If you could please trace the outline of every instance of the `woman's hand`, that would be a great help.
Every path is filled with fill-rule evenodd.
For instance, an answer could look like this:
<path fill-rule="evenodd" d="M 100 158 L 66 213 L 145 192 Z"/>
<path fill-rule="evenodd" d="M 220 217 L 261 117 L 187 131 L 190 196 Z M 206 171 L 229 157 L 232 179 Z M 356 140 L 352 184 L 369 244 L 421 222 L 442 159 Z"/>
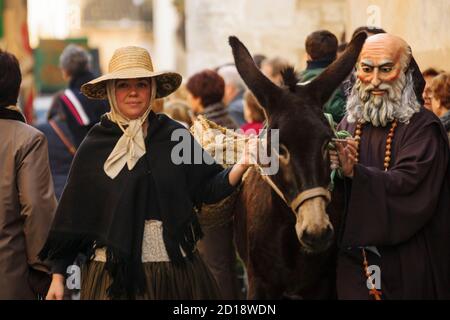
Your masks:
<path fill-rule="evenodd" d="M 257 163 L 258 143 L 258 137 L 251 137 L 245 146 L 243 154 L 241 158 L 231 171 L 229 177 L 229 181 L 232 186 L 238 185 L 241 180 L 243 175 L 247 171 L 250 166 Z"/>
<path fill-rule="evenodd" d="M 64 275 L 58 274 L 53 274 L 52 279 L 52 281 L 48 292 L 46 298 L 46 300 L 63 300 L 64 294 L 65 283 L 65 279 Z"/>
<path fill-rule="evenodd" d="M 247 167 L 247 169 L 252 165 L 257 163 L 258 151 L 258 147 L 259 139 L 255 136 L 251 136 L 249 140 L 246 144 L 244 148 L 244 151 L 241 158 L 238 162 L 238 164 L 241 164 Z"/>
<path fill-rule="evenodd" d="M 347 139 L 347 143 L 336 142 L 336 146 L 339 159 L 340 166 L 345 177 L 353 178 L 354 173 L 354 166 L 357 162 L 358 146 L 358 142 L 352 139 Z M 335 162 L 335 158 L 330 152 L 330 158 L 332 162 L 333 167 L 333 159 Z"/>

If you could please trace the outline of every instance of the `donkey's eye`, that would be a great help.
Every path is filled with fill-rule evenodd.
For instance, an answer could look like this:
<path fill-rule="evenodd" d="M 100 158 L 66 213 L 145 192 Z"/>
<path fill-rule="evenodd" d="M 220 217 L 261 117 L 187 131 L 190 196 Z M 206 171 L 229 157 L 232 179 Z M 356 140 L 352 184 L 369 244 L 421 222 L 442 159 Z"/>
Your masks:
<path fill-rule="evenodd" d="M 288 151 L 285 145 L 282 144 L 281 143 L 279 152 L 280 156 L 287 156 L 288 152 Z"/>
<path fill-rule="evenodd" d="M 285 164 L 288 164 L 290 160 L 290 153 L 285 145 L 281 144 L 280 145 L 279 154 L 280 157 L 280 161 Z"/>

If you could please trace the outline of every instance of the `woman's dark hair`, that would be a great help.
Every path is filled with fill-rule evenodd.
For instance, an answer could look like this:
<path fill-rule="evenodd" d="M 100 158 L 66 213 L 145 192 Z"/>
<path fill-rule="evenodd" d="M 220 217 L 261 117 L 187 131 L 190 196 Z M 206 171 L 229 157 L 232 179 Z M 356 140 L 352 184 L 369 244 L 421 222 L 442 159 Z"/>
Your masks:
<path fill-rule="evenodd" d="M 0 107 L 4 107 L 18 104 L 17 103 L 22 77 L 19 63 L 17 59 L 14 55 L 9 53 L 5 51 L 0 50 Z"/>
<path fill-rule="evenodd" d="M 205 70 L 192 76 L 188 81 L 186 86 L 188 90 L 193 96 L 197 98 L 201 98 L 202 105 L 205 107 L 216 103 L 221 102 L 224 96 L 225 88 L 225 83 L 223 79 L 217 72 L 210 70 Z"/>

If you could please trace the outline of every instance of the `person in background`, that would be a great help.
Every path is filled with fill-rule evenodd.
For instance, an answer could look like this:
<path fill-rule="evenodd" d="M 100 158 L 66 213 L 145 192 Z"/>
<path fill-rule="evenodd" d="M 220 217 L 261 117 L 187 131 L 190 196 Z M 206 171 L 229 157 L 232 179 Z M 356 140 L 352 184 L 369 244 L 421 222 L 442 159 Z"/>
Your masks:
<path fill-rule="evenodd" d="M 170 96 L 166 98 L 165 98 L 168 102 L 175 101 L 187 101 L 188 96 L 189 92 L 186 87 L 186 83 L 182 83 L 184 84 L 181 84 L 179 89 L 178 89 Z"/>
<path fill-rule="evenodd" d="M 305 44 L 307 55 L 307 69 L 301 73 L 300 78 L 302 83 L 309 83 L 319 76 L 327 67 L 333 63 L 337 56 L 338 40 L 334 34 L 326 30 L 322 30 L 311 33 L 307 38 Z M 324 112 L 332 115 L 335 122 L 339 123 L 342 119 L 345 113 L 345 107 L 346 101 L 345 94 L 341 88 L 338 88 L 334 93 L 330 99 L 324 106 Z"/>
<path fill-rule="evenodd" d="M 212 121 L 221 126 L 230 129 L 236 129 L 238 128 L 237 124 L 230 115 L 223 102 L 225 90 L 225 83 L 222 77 L 216 72 L 212 70 L 205 70 L 193 75 L 188 81 L 186 86 L 188 91 L 188 96 L 187 101 L 195 116 L 202 115 L 209 120 Z"/>
<path fill-rule="evenodd" d="M 283 82 L 282 73 L 282 71 L 290 64 L 287 60 L 280 57 L 274 57 L 276 58 L 267 59 L 263 61 L 261 65 L 261 69 L 262 73 L 274 83 L 279 86 L 281 86 Z"/>
<path fill-rule="evenodd" d="M 84 48 L 71 44 L 65 48 L 60 57 L 60 66 L 63 77 L 68 83 L 68 87 L 64 90 L 55 96 L 49 111 L 47 122 L 36 127 L 47 136 L 51 171 L 56 195 L 59 200 L 65 185 L 72 161 L 77 149 L 89 131 L 100 119 L 101 115 L 107 112 L 108 106 L 106 102 L 102 101 L 93 101 L 88 99 L 81 94 L 80 89 L 83 83 L 93 80 L 94 76 L 91 71 L 91 56 Z"/>
<path fill-rule="evenodd" d="M 256 54 L 252 57 L 254 61 L 258 68 L 259 69 L 261 69 L 262 65 L 262 62 L 268 58 L 265 55 L 261 54 Z"/>
<path fill-rule="evenodd" d="M 241 128 L 247 136 L 253 134 L 258 136 L 264 125 L 265 120 L 266 122 L 266 117 L 265 113 L 263 109 L 260 105 L 256 98 L 251 92 L 252 91 L 247 90 L 244 95 L 244 114 L 247 124 L 243 125 Z"/>
<path fill-rule="evenodd" d="M 424 107 L 433 112 L 432 107 L 432 95 L 431 84 L 434 78 L 438 76 L 441 73 L 436 70 L 437 69 L 432 68 L 428 68 L 422 72 L 422 74 L 426 82 L 424 91 L 422 96 L 424 100 Z"/>
<path fill-rule="evenodd" d="M 225 89 L 224 93 L 223 102 L 226 107 L 231 118 L 236 122 L 238 126 L 245 124 L 244 114 L 243 109 L 243 96 L 245 89 L 245 85 L 238 72 L 234 64 L 221 67 L 218 71 L 218 74 L 224 79 L 225 85 Z"/>
<path fill-rule="evenodd" d="M 186 102 L 179 100 L 175 100 L 165 104 L 164 111 L 164 113 L 170 117 L 172 119 L 178 122 L 188 129 L 192 126 L 193 123 L 192 118 L 191 112 L 189 106 Z"/>
<path fill-rule="evenodd" d="M 92 72 L 92 57 L 87 50 L 74 44 L 70 44 L 65 48 L 60 57 L 60 67 L 64 80 L 68 82 L 68 87 L 64 90 L 56 95 L 54 99 L 47 118 L 51 119 L 56 115 L 64 114 L 66 124 L 73 138 L 75 147 L 79 146 L 91 128 L 100 121 L 100 117 L 108 111 L 109 107 L 106 101 L 98 100 L 93 101 L 85 97 L 81 92 L 81 86 L 85 83 L 95 78 L 95 76 Z"/>
<path fill-rule="evenodd" d="M 154 102 L 154 107 L 153 105 L 152 111 L 156 113 L 163 113 L 165 108 L 165 100 L 163 99 L 156 99 Z"/>
<path fill-rule="evenodd" d="M 1 139 L 0 150 L 0 287 L 0 300 L 31 300 L 43 297 L 50 284 L 50 266 L 38 259 L 38 252 L 44 243 L 53 220 L 56 207 L 56 203 L 49 165 L 47 141 L 42 133 L 25 123 L 25 119 L 17 105 L 19 91 L 22 79 L 19 63 L 14 55 L 0 50 L 0 135 Z"/>
<path fill-rule="evenodd" d="M 450 73 L 442 73 L 436 77 L 432 80 L 431 87 L 431 104 L 432 110 L 440 119 L 443 124 L 446 131 L 450 140 Z"/>

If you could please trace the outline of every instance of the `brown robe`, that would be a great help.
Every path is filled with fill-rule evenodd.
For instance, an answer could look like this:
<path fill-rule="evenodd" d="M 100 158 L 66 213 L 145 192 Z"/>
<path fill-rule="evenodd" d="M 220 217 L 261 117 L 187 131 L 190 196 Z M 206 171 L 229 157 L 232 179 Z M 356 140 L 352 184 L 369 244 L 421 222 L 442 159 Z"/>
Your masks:
<path fill-rule="evenodd" d="M 338 260 L 337 281 L 339 299 L 370 299 L 363 269 L 362 246 L 376 246 L 381 256 L 368 251 L 369 265 L 379 265 L 381 272 L 381 290 L 383 299 L 450 299 L 450 191 L 449 152 L 447 136 L 437 117 L 427 110 L 423 109 L 413 116 L 409 124 L 400 124 L 396 130 L 392 145 L 392 159 L 389 171 L 384 171 L 386 139 L 391 126 L 376 128 L 368 124 L 363 127 L 360 148 L 359 164 L 355 166 L 353 179 L 346 179 L 348 201 Z M 355 124 L 350 124 L 344 119 L 340 126 L 354 135 Z"/>
<path fill-rule="evenodd" d="M 37 256 L 47 237 L 56 207 L 56 201 L 49 166 L 47 143 L 45 136 L 37 130 L 19 121 L 0 119 L 0 300 L 9 300 L 36 299 L 37 295 L 33 291 L 32 284 L 38 275 L 36 271 L 49 272 L 49 266 L 39 261 Z"/>

